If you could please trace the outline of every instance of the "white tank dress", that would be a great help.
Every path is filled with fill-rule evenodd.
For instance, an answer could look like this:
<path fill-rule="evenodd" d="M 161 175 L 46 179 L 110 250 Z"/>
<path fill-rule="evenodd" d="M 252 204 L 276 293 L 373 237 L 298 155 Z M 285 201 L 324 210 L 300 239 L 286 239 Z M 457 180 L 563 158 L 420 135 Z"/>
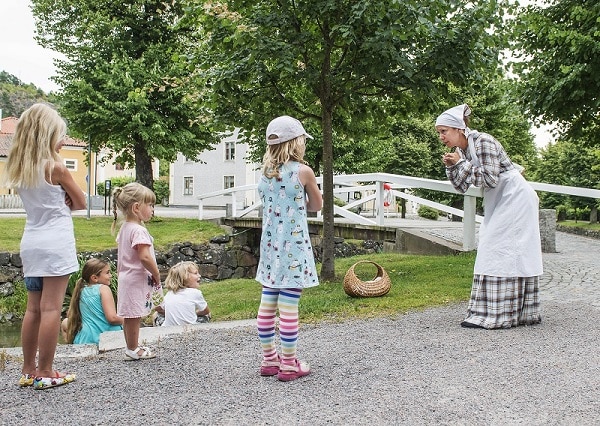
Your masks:
<path fill-rule="evenodd" d="M 70 209 L 65 203 L 66 191 L 59 185 L 51 185 L 42 177 L 40 184 L 34 188 L 19 188 L 18 192 L 23 202 L 27 217 L 23 235 L 20 246 L 20 254 L 23 265 L 23 276 L 30 277 L 63 276 L 76 272 L 79 268 L 77 257 L 73 223 Z"/>

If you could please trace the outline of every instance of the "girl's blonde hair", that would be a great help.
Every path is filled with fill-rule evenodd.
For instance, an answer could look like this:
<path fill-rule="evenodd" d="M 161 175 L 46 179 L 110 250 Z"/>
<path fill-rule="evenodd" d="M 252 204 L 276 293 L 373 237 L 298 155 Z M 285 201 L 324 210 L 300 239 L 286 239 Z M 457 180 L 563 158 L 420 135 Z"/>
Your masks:
<path fill-rule="evenodd" d="M 289 161 L 296 161 L 305 164 L 304 158 L 306 137 L 302 135 L 288 141 L 272 145 L 268 145 L 264 156 L 263 157 L 263 165 L 262 174 L 268 178 L 280 178 L 280 166 Z"/>
<path fill-rule="evenodd" d="M 122 187 L 116 187 L 113 191 L 112 195 L 113 199 L 113 208 L 114 218 L 111 229 L 114 234 L 118 217 L 118 210 L 125 216 L 131 211 L 132 207 L 135 203 L 146 204 L 155 204 L 156 200 L 155 193 L 147 187 L 136 182 L 131 182 Z"/>
<path fill-rule="evenodd" d="M 63 162 L 56 149 L 58 145 L 66 136 L 67 127 L 65 122 L 56 111 L 46 104 L 36 103 L 22 113 L 17 123 L 13 140 L 7 160 L 4 179 L 8 188 L 30 188 L 39 186 L 41 177 L 45 176 L 46 165 Z M 51 174 L 53 166 L 48 170 Z"/>
<path fill-rule="evenodd" d="M 175 293 L 181 289 L 186 288 L 186 282 L 192 272 L 199 271 L 197 264 L 191 261 L 182 261 L 171 267 L 165 280 L 165 288 L 174 292 Z"/>
<path fill-rule="evenodd" d="M 90 284 L 90 282 L 92 275 L 99 275 L 102 271 L 109 263 L 104 260 L 96 258 L 90 258 L 84 265 L 82 269 L 81 276 L 76 282 L 70 301 L 66 334 L 67 343 L 73 343 L 75 337 L 82 327 L 82 318 L 79 304 L 83 287 Z"/>

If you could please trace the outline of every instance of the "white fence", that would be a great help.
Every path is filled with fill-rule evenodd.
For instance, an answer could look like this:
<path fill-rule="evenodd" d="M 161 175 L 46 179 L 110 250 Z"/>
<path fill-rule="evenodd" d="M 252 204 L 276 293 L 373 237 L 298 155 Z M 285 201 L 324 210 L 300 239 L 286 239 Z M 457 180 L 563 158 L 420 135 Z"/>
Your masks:
<path fill-rule="evenodd" d="M 21 199 L 18 195 L 0 195 L 0 209 L 24 209 Z"/>
<path fill-rule="evenodd" d="M 353 223 L 378 226 L 385 226 L 386 210 L 384 205 L 385 195 L 384 184 L 388 184 L 393 197 L 400 198 L 433 208 L 463 218 L 463 249 L 468 250 L 476 249 L 476 223 L 481 223 L 483 217 L 476 214 L 476 197 L 483 197 L 483 189 L 472 187 L 464 194 L 464 210 L 457 209 L 446 205 L 412 195 L 409 190 L 419 188 L 449 193 L 458 194 L 449 181 L 441 181 L 429 179 L 383 173 L 369 173 L 367 174 L 341 175 L 334 176 L 334 196 L 338 197 L 356 192 L 364 194 L 359 198 L 342 207 L 334 206 L 334 213 Z M 255 210 L 259 209 L 262 205 L 260 201 L 237 212 L 237 199 L 244 199 L 245 191 L 256 191 L 258 184 L 253 184 L 216 191 L 199 196 L 199 219 L 203 219 L 203 204 L 205 199 L 225 195 L 231 195 L 231 217 L 242 217 Z M 544 183 L 530 182 L 531 186 L 537 191 L 549 192 L 600 199 L 600 190 L 548 184 Z M 373 219 L 364 216 L 350 211 L 367 203 L 373 203 Z M 318 177 L 317 182 L 322 184 L 322 178 Z"/>

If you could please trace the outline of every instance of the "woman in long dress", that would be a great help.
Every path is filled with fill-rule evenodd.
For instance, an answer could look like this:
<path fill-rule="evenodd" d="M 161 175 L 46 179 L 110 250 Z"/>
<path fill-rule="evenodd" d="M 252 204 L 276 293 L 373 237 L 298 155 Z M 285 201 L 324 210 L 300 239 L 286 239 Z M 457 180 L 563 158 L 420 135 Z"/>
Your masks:
<path fill-rule="evenodd" d="M 537 195 L 521 174 L 522 168 L 512 162 L 501 144 L 491 135 L 470 129 L 468 125 L 471 109 L 464 103 L 447 110 L 436 119 L 435 127 L 441 140 L 447 147 L 455 149 L 442 157 L 447 176 L 457 191 L 464 193 L 471 185 L 484 188 L 484 220 L 480 230 L 471 294 L 466 317 L 462 323 L 462 327 L 494 329 L 541 323 L 539 289 L 539 278 L 543 272 L 539 223 L 539 200 Z"/>

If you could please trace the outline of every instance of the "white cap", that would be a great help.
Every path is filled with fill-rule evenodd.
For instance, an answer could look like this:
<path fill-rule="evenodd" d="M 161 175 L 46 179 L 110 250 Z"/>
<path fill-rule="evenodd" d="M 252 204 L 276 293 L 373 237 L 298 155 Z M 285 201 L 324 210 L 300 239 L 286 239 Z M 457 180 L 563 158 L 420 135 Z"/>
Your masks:
<path fill-rule="evenodd" d="M 464 116 L 470 116 L 471 112 L 470 107 L 466 104 L 462 104 L 454 107 L 447 110 L 437 117 L 435 124 L 435 126 L 443 126 L 461 129 L 465 129 L 467 127 L 464 120 Z"/>
<path fill-rule="evenodd" d="M 268 145 L 273 145 L 289 141 L 299 136 L 305 135 L 308 138 L 313 139 L 313 137 L 307 133 L 300 122 L 295 118 L 288 116 L 281 116 L 274 119 L 268 124 L 266 132 L 266 140 Z"/>

